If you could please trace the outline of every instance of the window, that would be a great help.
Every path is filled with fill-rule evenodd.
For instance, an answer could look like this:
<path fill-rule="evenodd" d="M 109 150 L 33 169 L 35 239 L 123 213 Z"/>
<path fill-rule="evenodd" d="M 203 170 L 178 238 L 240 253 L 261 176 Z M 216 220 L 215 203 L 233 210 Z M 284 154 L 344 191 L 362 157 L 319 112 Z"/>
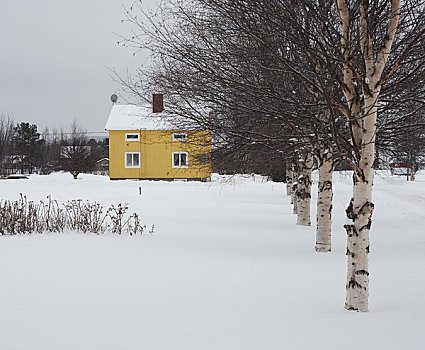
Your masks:
<path fill-rule="evenodd" d="M 139 134 L 137 133 L 126 133 L 125 136 L 125 140 L 128 141 L 139 141 Z"/>
<path fill-rule="evenodd" d="M 183 168 L 188 167 L 188 153 L 186 152 L 173 152 L 172 156 L 173 168 Z"/>
<path fill-rule="evenodd" d="M 187 139 L 187 134 L 185 133 L 173 133 L 173 141 L 186 141 Z"/>
<path fill-rule="evenodd" d="M 126 152 L 125 155 L 125 167 L 128 168 L 140 168 L 140 153 L 138 152 Z"/>

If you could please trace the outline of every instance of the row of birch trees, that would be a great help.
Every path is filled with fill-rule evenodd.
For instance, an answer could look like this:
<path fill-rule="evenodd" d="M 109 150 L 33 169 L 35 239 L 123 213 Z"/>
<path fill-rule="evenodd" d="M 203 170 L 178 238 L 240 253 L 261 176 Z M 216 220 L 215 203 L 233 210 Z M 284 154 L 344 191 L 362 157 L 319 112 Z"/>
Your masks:
<path fill-rule="evenodd" d="M 148 50 L 151 54 L 149 64 L 143 66 L 132 76 L 119 79 L 126 90 L 142 100 L 154 90 L 165 92 L 169 110 L 184 117 L 188 126 L 202 127 L 212 132 L 214 143 L 214 155 L 221 159 L 237 159 L 241 162 L 259 162 L 263 166 L 280 164 L 286 174 L 287 192 L 291 196 L 298 225 L 310 225 L 311 174 L 314 163 L 319 171 L 316 240 L 316 252 L 327 252 L 331 250 L 332 194 L 332 172 L 337 164 L 345 164 L 353 170 L 353 195 L 346 211 L 350 223 L 344 226 L 347 233 L 347 274 L 345 307 L 350 310 L 367 311 L 369 287 L 369 235 L 374 207 L 372 199 L 373 170 L 380 158 L 391 153 L 406 135 L 423 134 L 424 125 L 425 4 L 420 0 L 287 0 L 252 1 L 242 0 L 174 0 L 165 2 L 154 12 L 145 12 L 142 3 L 137 1 L 124 12 L 132 34 L 121 37 L 121 44 L 135 51 Z"/>

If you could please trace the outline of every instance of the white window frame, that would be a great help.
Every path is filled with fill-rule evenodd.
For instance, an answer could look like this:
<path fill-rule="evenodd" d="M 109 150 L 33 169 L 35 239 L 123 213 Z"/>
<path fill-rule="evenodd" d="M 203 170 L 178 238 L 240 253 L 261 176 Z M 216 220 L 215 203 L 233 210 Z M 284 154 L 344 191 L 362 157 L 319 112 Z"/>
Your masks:
<path fill-rule="evenodd" d="M 140 168 L 141 166 L 141 153 L 139 152 L 125 152 L 124 157 L 124 164 L 125 168 Z M 139 160 L 139 164 L 137 165 L 133 165 L 134 161 L 134 159 L 132 156 L 132 164 L 130 165 L 128 165 L 127 160 L 127 156 L 130 155 L 136 155 L 137 153 Z"/>
<path fill-rule="evenodd" d="M 139 141 L 140 139 L 140 134 L 138 133 L 125 133 L 125 141 L 132 142 Z M 129 138 L 129 136 L 136 136 L 136 138 Z"/>
<path fill-rule="evenodd" d="M 174 141 L 178 141 L 182 142 L 187 141 L 188 136 L 187 133 L 173 133 L 172 136 L 172 140 Z M 185 135 L 184 136 L 183 138 L 176 137 L 177 135 L 181 136 Z"/>
<path fill-rule="evenodd" d="M 188 156 L 188 152 L 172 152 L 172 168 L 188 168 L 189 166 Z M 174 163 L 174 159 L 175 155 L 179 155 L 179 164 L 181 163 L 181 159 L 180 156 L 181 154 L 185 154 L 186 156 L 186 165 L 176 165 Z"/>

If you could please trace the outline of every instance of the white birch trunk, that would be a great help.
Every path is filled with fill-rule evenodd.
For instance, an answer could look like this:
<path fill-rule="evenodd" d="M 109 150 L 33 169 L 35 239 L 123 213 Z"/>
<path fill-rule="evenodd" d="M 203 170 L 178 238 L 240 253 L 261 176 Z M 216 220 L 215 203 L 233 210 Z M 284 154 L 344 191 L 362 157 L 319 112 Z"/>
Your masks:
<path fill-rule="evenodd" d="M 372 202 L 373 170 L 373 165 L 375 157 L 375 140 L 377 113 L 377 99 L 379 95 L 379 88 L 373 91 L 371 95 L 365 97 L 365 107 L 364 111 L 365 115 L 362 120 L 362 141 L 360 153 L 359 169 L 353 173 L 353 197 L 346 211 L 348 218 L 352 220 L 352 224 L 348 224 L 344 226 L 347 232 L 347 273 L 346 296 L 345 309 L 366 312 L 368 308 L 369 280 L 369 274 L 368 255 L 370 250 L 369 237 L 369 233 L 372 222 L 372 217 L 374 206 Z"/>
<path fill-rule="evenodd" d="M 288 166 L 286 172 L 286 192 L 288 196 L 291 196 L 292 194 L 292 189 L 293 175 L 293 171 L 291 168 L 291 166 Z"/>
<path fill-rule="evenodd" d="M 369 232 L 371 225 L 374 206 L 372 202 L 373 170 L 373 165 L 375 157 L 375 140 L 377 113 L 377 105 L 381 87 L 381 78 L 392 47 L 400 16 L 400 0 L 390 0 L 391 14 L 388 22 L 387 33 L 377 51 L 373 48 L 375 38 L 371 37 L 370 22 L 369 2 L 361 0 L 358 4 L 359 8 L 359 35 L 358 48 L 352 36 L 355 32 L 352 27 L 350 12 L 347 0 L 335 0 L 340 19 L 341 43 L 341 50 L 344 58 L 343 67 L 344 82 L 343 91 L 350 111 L 349 115 L 354 149 L 357 153 L 357 164 L 354 169 L 353 182 L 353 197 L 347 210 L 347 217 L 352 220 L 352 224 L 344 225 L 348 235 L 347 244 L 347 254 L 348 258 L 347 269 L 346 300 L 345 306 L 347 310 L 368 311 L 369 277 L 368 255 L 369 251 Z M 353 48 L 361 52 L 364 59 L 364 65 L 360 65 L 357 71 L 351 60 L 351 52 Z M 354 78 L 362 90 L 361 96 L 355 87 Z"/>
<path fill-rule="evenodd" d="M 297 214 L 298 212 L 297 202 L 296 195 L 298 184 L 297 182 L 293 182 L 291 188 L 292 188 L 291 197 L 291 203 L 293 206 L 293 214 Z"/>
<path fill-rule="evenodd" d="M 291 174 L 291 180 L 289 184 L 290 186 L 290 193 L 291 203 L 293 206 L 293 214 L 297 214 L 297 208 L 296 193 L 298 185 L 297 181 L 298 175 L 298 166 L 292 165 Z"/>
<path fill-rule="evenodd" d="M 368 263 L 369 245 L 369 233 L 372 221 L 372 215 L 374 206 L 371 201 L 372 187 L 369 182 L 373 180 L 373 170 L 366 180 L 356 174 L 353 175 L 356 181 L 353 187 L 353 198 L 347 210 L 347 216 L 354 223 L 344 226 L 347 232 L 347 272 L 346 299 L 345 308 L 349 310 L 353 310 L 365 312 L 368 311 L 369 277 L 369 267 Z"/>
<path fill-rule="evenodd" d="M 299 176 L 298 177 L 298 186 L 296 191 L 297 213 L 297 225 L 310 226 L 311 224 L 310 212 L 311 200 L 311 186 L 312 184 L 311 177 L 313 162 L 312 155 L 308 152 L 302 164 Z"/>
<path fill-rule="evenodd" d="M 315 250 L 318 252 L 331 252 L 331 236 L 332 214 L 332 201 L 333 197 L 332 176 L 333 174 L 332 153 L 329 149 L 328 152 L 319 166 L 319 181 L 318 186 L 317 209 L 316 243 Z"/>

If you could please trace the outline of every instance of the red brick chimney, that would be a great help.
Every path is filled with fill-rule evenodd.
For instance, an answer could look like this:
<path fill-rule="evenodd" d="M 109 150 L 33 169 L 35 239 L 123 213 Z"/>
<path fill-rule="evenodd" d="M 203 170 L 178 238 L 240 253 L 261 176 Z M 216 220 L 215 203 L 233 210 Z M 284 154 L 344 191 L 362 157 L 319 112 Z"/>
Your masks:
<path fill-rule="evenodd" d="M 159 113 L 163 111 L 164 110 L 163 99 L 163 94 L 154 93 L 153 96 L 153 113 Z"/>

